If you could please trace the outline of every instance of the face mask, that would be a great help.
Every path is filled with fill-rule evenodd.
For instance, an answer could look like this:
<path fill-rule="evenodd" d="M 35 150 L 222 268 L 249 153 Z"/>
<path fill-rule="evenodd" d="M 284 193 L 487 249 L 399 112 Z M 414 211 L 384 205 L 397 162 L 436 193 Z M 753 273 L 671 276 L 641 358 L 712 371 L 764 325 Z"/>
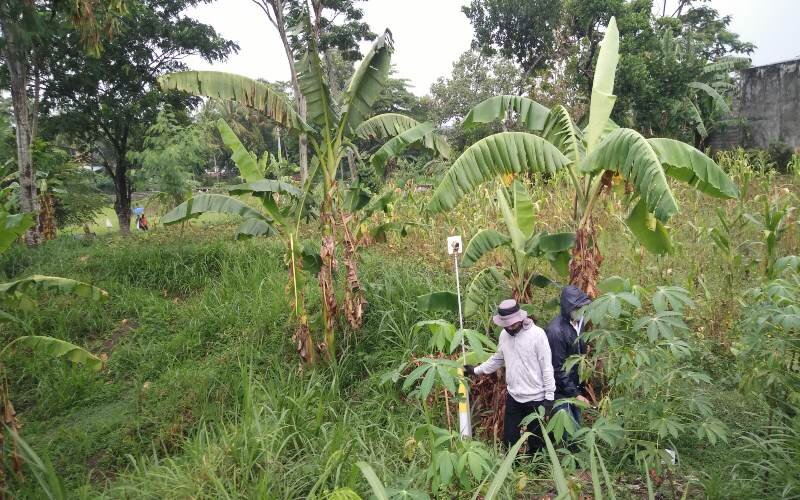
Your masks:
<path fill-rule="evenodd" d="M 504 329 L 512 336 L 516 334 L 523 329 L 523 325 L 521 322 L 507 327 Z"/>
<path fill-rule="evenodd" d="M 584 307 L 582 307 L 571 311 L 570 316 L 571 320 L 574 322 L 579 322 L 583 319 L 584 313 Z"/>

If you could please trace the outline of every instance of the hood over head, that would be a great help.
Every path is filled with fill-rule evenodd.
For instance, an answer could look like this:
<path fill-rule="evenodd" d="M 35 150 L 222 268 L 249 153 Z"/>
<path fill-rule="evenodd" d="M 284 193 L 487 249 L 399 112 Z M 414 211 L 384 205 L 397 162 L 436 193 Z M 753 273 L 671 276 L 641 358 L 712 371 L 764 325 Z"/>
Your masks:
<path fill-rule="evenodd" d="M 561 315 L 569 321 L 571 312 L 591 303 L 591 300 L 585 292 L 573 285 L 568 285 L 562 289 L 560 300 Z"/>

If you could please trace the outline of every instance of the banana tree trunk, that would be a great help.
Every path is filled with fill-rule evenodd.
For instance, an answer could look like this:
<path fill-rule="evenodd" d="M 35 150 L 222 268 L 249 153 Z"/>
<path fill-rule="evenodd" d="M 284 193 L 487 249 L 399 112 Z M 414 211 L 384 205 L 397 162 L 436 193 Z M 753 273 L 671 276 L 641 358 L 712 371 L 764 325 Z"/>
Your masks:
<path fill-rule="evenodd" d="M 41 209 L 39 217 L 39 221 L 40 231 L 43 239 L 48 241 L 55 239 L 56 235 L 55 210 L 54 205 L 54 198 L 52 194 L 48 193 L 40 193 L 40 201 Z"/>
<path fill-rule="evenodd" d="M 20 478 L 22 478 L 22 460 L 18 451 L 16 433 L 18 433 L 20 428 L 18 419 L 16 417 L 16 412 L 10 399 L 9 393 L 9 389 L 6 379 L 4 367 L 0 366 L 0 411 L 2 411 L 2 422 L 4 425 L 4 429 L 0 431 L 0 463 L 6 463 L 5 456 L 5 450 L 11 449 L 11 460 L 12 471 Z M 6 498 L 3 492 L 7 491 L 4 467 L 0 467 L 0 500 Z M 11 435 L 11 446 L 7 446 L 5 442 L 6 430 L 7 429 L 15 434 L 8 433 Z"/>
<path fill-rule="evenodd" d="M 597 286 L 599 274 L 599 269 L 603 259 L 599 249 L 593 218 L 589 216 L 584 224 L 580 226 L 576 232 L 576 241 L 572 251 L 572 258 L 569 265 L 570 275 L 570 283 L 585 291 L 590 298 L 595 299 L 599 293 Z"/>
<path fill-rule="evenodd" d="M 334 230 L 333 207 L 332 193 L 335 188 L 334 180 L 326 178 L 326 184 L 329 188 L 325 192 L 321 213 L 321 220 L 323 228 L 323 234 L 320 251 L 321 263 L 320 271 L 318 276 L 323 309 L 324 341 L 320 346 L 321 353 L 328 361 L 335 356 L 335 321 L 338 310 L 338 306 L 334 288 L 333 271 L 337 264 L 335 257 L 336 243 Z"/>
<path fill-rule="evenodd" d="M 294 332 L 292 336 L 292 341 L 300 357 L 302 363 L 309 366 L 314 364 L 316 357 L 316 352 L 311 332 L 308 323 L 308 318 L 305 307 L 305 297 L 300 283 L 298 279 L 302 272 L 302 261 L 295 250 L 294 238 L 294 234 L 290 234 L 288 245 L 289 255 L 287 260 L 289 271 L 289 291 L 292 295 L 293 299 L 291 306 L 294 312 L 295 326 Z"/>
<path fill-rule="evenodd" d="M 341 220 L 344 248 L 344 263 L 346 271 L 346 283 L 344 308 L 345 316 L 352 329 L 356 330 L 360 329 L 363 324 L 363 315 L 365 303 L 364 291 L 362 286 L 358 277 L 357 260 L 357 243 L 348 225 L 353 218 L 352 215 L 342 215 Z"/>

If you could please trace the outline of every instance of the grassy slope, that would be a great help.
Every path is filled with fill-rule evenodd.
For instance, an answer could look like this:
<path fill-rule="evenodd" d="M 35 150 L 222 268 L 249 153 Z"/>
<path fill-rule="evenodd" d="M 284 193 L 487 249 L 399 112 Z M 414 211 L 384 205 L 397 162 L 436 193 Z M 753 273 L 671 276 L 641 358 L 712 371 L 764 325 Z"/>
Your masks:
<path fill-rule="evenodd" d="M 406 402 L 391 389 L 377 384 L 381 374 L 407 357 L 421 339 L 410 334 L 411 325 L 422 317 L 414 308 L 414 296 L 449 286 L 449 263 L 440 248 L 443 237 L 455 229 L 468 237 L 477 228 L 491 225 L 495 214 L 485 213 L 485 203 L 478 201 L 421 229 L 409 239 L 370 249 L 362 258 L 362 277 L 370 306 L 365 327 L 344 343 L 345 354 L 339 365 L 307 374 L 298 373 L 286 323 L 285 275 L 280 244 L 267 240 L 233 242 L 233 225 L 160 230 L 126 239 L 105 236 L 88 245 L 65 237 L 32 252 L 16 248 L 4 258 L 0 270 L 10 277 L 36 272 L 85 280 L 107 289 L 113 298 L 108 304 L 91 304 L 72 299 L 45 300 L 40 311 L 25 317 L 35 331 L 72 340 L 111 357 L 106 371 L 96 375 L 64 363 L 18 358 L 7 364 L 13 399 L 24 425 L 23 436 L 39 452 L 48 454 L 70 489 L 88 496 L 135 497 L 257 495 L 290 498 L 349 484 L 364 492 L 361 478 L 350 465 L 364 459 L 395 484 L 405 476 L 417 487 L 425 489 L 421 457 L 404 460 L 404 442 L 427 417 L 418 405 Z M 601 218 L 604 254 L 603 275 L 626 275 L 644 285 L 675 284 L 688 288 L 700 304 L 690 321 L 707 354 L 701 362 L 717 383 L 702 389 L 711 395 L 717 415 L 731 427 L 731 446 L 707 447 L 690 438 L 678 443 L 685 474 L 702 480 L 706 474 L 726 488 L 746 488 L 731 471 L 739 434 L 749 431 L 764 418 L 760 402 L 739 397 L 728 349 L 728 331 L 735 316 L 735 298 L 729 292 L 750 286 L 759 272 L 754 267 L 745 274 L 730 276 L 703 231 L 713 225 L 713 200 L 680 191 L 683 215 L 673 219 L 676 253 L 660 258 L 640 254 L 615 216 Z M 539 220 L 552 231 L 565 226 L 568 216 L 562 208 L 569 193 L 550 188 L 537 194 L 540 204 Z M 795 228 L 784 239 L 784 253 L 797 253 Z M 553 294 L 545 290 L 536 299 L 543 303 Z M 529 488 L 546 487 L 534 480 Z"/>

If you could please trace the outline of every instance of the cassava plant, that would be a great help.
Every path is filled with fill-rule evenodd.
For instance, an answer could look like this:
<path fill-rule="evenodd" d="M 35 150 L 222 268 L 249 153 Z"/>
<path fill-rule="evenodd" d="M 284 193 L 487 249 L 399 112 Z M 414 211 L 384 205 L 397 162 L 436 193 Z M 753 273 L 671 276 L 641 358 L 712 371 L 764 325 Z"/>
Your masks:
<path fill-rule="evenodd" d="M 195 95 L 232 100 L 263 113 L 289 133 L 307 136 L 314 153 L 310 166 L 318 168 L 323 180 L 323 189 L 320 216 L 322 231 L 320 252 L 321 264 L 318 280 L 321 291 L 324 329 L 324 339 L 318 344 L 325 357 L 330 358 L 335 354 L 335 321 L 339 308 L 334 290 L 333 273 L 335 268 L 337 207 L 335 197 L 339 167 L 350 152 L 358 151 L 353 141 L 357 136 L 358 127 L 364 123 L 387 83 L 393 46 L 391 34 L 388 30 L 378 37 L 338 99 L 333 100 L 326 81 L 326 72 L 320 58 L 315 35 L 309 31 L 306 48 L 295 63 L 300 89 L 307 106 L 306 120 L 302 119 L 294 106 L 280 93 L 267 84 L 234 74 L 192 71 L 168 74 L 160 78 L 161 88 L 182 90 Z M 379 153 L 387 159 L 414 141 L 423 141 L 433 133 L 433 125 L 400 119 L 400 115 L 382 118 L 382 122 L 394 124 L 383 128 L 396 134 Z"/>
<path fill-rule="evenodd" d="M 685 182 L 701 192 L 718 198 L 737 198 L 739 191 L 722 169 L 710 158 L 690 145 L 672 139 L 654 138 L 648 139 L 635 130 L 617 127 L 610 119 L 616 97 L 613 93 L 615 72 L 618 60 L 619 34 L 613 17 L 606 30 L 595 68 L 588 123 L 585 129 L 578 128 L 562 104 L 550 109 L 528 98 L 508 95 L 491 97 L 474 107 L 463 121 L 466 127 L 516 116 L 515 126 L 523 131 L 508 131 L 488 136 L 469 147 L 453 164 L 436 190 L 428 206 L 430 213 L 451 210 L 466 195 L 487 181 L 504 176 L 538 172 L 550 174 L 566 168 L 574 190 L 573 222 L 577 234 L 570 264 L 570 282 L 585 290 L 592 298 L 598 294 L 597 283 L 602 258 L 598 244 L 594 219 L 598 200 L 613 175 L 618 174 L 632 187 L 636 201 L 626 220 L 629 229 L 647 250 L 660 254 L 670 251 L 671 246 L 665 225 L 679 210 L 667 177 Z"/>

